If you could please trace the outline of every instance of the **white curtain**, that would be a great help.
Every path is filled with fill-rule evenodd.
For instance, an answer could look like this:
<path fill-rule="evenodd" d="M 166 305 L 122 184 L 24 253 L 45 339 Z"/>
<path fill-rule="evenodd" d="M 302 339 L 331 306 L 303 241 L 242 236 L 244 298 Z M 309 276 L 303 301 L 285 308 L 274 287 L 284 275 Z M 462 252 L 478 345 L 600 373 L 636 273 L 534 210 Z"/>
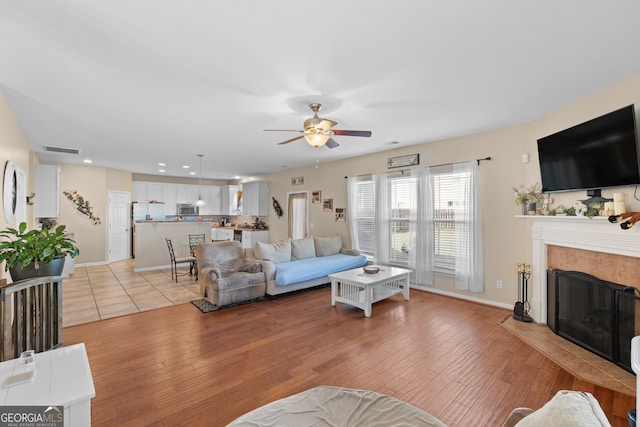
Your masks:
<path fill-rule="evenodd" d="M 289 237 L 292 239 L 299 239 L 307 237 L 307 193 L 290 193 L 288 196 L 288 201 Z"/>
<path fill-rule="evenodd" d="M 426 168 L 412 168 L 411 175 L 416 179 L 416 190 L 417 198 L 416 209 L 410 210 L 410 234 L 409 267 L 413 272 L 413 282 L 418 285 L 422 285 L 433 286 L 434 268 L 433 211 L 433 188 L 430 170 L 427 166 Z"/>
<path fill-rule="evenodd" d="M 455 269 L 455 288 L 461 290 L 475 292 L 483 292 L 482 234 L 481 229 L 481 221 L 477 172 L 477 164 L 475 160 L 470 162 L 457 163 L 453 165 L 455 175 L 460 175 L 461 200 L 458 200 L 454 207 L 455 211 L 455 236 L 456 246 Z"/>
<path fill-rule="evenodd" d="M 375 217 L 375 235 L 374 258 L 377 264 L 389 264 L 390 238 L 391 200 L 390 194 L 389 181 L 386 174 L 375 174 L 373 177 L 375 188 L 375 204 L 376 208 Z"/>
<path fill-rule="evenodd" d="M 357 184 L 358 180 L 357 177 L 352 176 L 347 178 L 347 188 L 348 206 L 347 213 L 350 231 L 351 244 L 353 249 L 360 250 L 358 238 L 359 228 L 357 219 L 355 217 L 355 213 L 358 212 L 357 202 L 358 188 Z"/>

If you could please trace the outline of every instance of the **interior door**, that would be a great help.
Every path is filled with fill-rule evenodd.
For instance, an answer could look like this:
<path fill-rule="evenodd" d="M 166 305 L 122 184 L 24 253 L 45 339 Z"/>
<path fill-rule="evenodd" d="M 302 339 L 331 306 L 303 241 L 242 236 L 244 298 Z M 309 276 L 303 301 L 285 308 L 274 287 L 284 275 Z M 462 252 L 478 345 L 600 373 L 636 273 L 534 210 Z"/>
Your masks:
<path fill-rule="evenodd" d="M 121 261 L 130 257 L 130 248 L 131 236 L 130 232 L 131 220 L 131 212 L 130 193 L 118 191 L 109 190 L 109 213 L 108 228 L 109 262 Z"/>

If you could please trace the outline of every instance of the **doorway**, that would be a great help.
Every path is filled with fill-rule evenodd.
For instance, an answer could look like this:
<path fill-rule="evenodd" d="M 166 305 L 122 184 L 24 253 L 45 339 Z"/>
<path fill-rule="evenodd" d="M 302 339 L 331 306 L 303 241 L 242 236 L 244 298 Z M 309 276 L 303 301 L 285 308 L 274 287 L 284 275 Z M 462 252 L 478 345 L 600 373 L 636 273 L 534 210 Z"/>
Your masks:
<path fill-rule="evenodd" d="M 288 234 L 290 239 L 300 239 L 308 236 L 308 191 L 304 191 L 302 192 L 291 192 L 287 194 L 288 208 Z"/>
<path fill-rule="evenodd" d="M 132 236 L 130 232 L 131 226 L 131 213 L 130 192 L 108 190 L 108 213 L 108 262 L 117 262 L 131 257 L 130 250 L 131 246 L 130 244 Z"/>

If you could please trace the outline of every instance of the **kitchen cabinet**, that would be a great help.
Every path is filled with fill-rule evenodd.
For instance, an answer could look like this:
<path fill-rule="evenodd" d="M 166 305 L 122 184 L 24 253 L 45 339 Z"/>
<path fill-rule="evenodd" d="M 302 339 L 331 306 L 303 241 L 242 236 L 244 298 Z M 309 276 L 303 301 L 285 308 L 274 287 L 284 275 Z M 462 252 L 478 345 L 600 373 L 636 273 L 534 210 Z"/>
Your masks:
<path fill-rule="evenodd" d="M 245 216 L 268 216 L 268 183 L 265 181 L 254 181 L 243 183 L 242 208 L 242 214 Z"/>
<path fill-rule="evenodd" d="M 221 192 L 221 215 L 238 215 L 237 208 L 237 199 L 238 185 L 228 185 L 222 187 Z"/>
<path fill-rule="evenodd" d="M 132 184 L 132 202 L 148 202 L 152 201 L 163 202 L 163 188 L 162 183 L 147 182 L 139 181 L 133 181 Z"/>
<path fill-rule="evenodd" d="M 201 215 L 221 215 L 221 187 L 217 186 L 212 186 L 204 185 L 200 187 L 202 199 L 206 201 L 206 206 L 201 206 L 199 211 Z"/>
<path fill-rule="evenodd" d="M 59 201 L 59 193 L 60 195 L 59 185 L 60 167 L 48 165 L 35 165 L 35 191 L 36 195 L 34 203 L 34 216 L 37 218 L 56 218 L 60 216 Z"/>
<path fill-rule="evenodd" d="M 269 234 L 268 230 L 242 230 L 242 244 L 243 248 L 252 248 L 255 246 L 256 242 L 269 243 Z"/>
<path fill-rule="evenodd" d="M 233 241 L 234 239 L 234 231 L 233 229 L 229 229 L 213 227 L 211 230 L 211 234 L 213 242 L 214 241 Z"/>
<path fill-rule="evenodd" d="M 166 215 L 177 215 L 176 205 L 180 203 L 191 204 L 197 200 L 200 194 L 207 204 L 200 208 L 200 214 L 205 215 L 237 215 L 236 211 L 237 197 L 237 186 L 227 186 L 223 187 L 219 186 L 183 184 L 171 183 L 161 183 L 138 181 L 132 181 L 132 202 L 147 202 L 152 200 L 165 203 L 166 207 Z M 225 203 L 226 209 L 222 209 L 222 189 L 228 187 L 228 192 L 234 194 Z"/>
<path fill-rule="evenodd" d="M 207 201 L 209 209 L 209 215 L 222 215 L 221 208 L 221 201 L 222 187 L 218 186 L 207 186 L 209 191 L 209 198 Z"/>
<path fill-rule="evenodd" d="M 177 188 L 178 188 L 177 184 L 172 184 L 162 183 L 162 201 L 165 205 L 165 215 L 177 215 Z"/>
<path fill-rule="evenodd" d="M 177 187 L 177 203 L 182 204 L 192 204 L 198 199 L 199 195 L 199 189 L 197 185 L 179 184 Z"/>

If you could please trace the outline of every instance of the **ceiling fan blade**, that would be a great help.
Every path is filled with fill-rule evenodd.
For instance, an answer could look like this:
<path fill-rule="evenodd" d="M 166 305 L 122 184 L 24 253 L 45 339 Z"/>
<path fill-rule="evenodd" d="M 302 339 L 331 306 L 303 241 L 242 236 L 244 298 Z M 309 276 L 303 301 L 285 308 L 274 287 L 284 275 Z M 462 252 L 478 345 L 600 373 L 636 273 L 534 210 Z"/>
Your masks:
<path fill-rule="evenodd" d="M 331 138 L 329 138 L 325 144 L 327 147 L 331 149 L 336 147 L 340 145 L 337 142 Z"/>
<path fill-rule="evenodd" d="M 354 136 L 365 137 L 369 137 L 373 134 L 372 133 L 371 131 L 349 130 L 333 130 L 334 135 Z"/>
<path fill-rule="evenodd" d="M 331 120 L 325 119 L 321 119 L 321 121 L 315 127 L 326 131 L 337 124 L 337 122 Z"/>
<path fill-rule="evenodd" d="M 278 143 L 278 145 L 281 145 L 289 143 L 299 139 L 304 138 L 304 135 L 301 135 L 294 138 Z"/>
<path fill-rule="evenodd" d="M 287 132 L 299 132 L 301 133 L 305 131 L 303 130 L 292 130 L 274 129 L 265 129 L 262 131 L 270 131 Z"/>

